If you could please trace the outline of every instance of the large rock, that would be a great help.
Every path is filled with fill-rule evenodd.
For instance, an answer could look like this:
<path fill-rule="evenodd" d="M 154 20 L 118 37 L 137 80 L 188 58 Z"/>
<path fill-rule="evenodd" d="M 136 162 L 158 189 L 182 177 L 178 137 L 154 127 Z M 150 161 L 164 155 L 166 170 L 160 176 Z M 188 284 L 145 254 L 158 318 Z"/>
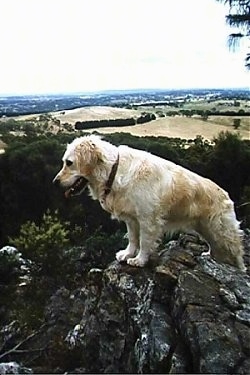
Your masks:
<path fill-rule="evenodd" d="M 29 340 L 29 349 L 36 350 L 46 348 L 33 365 L 33 372 L 104 373 L 232 373 L 247 374 L 250 370 L 250 277 L 231 266 L 219 264 L 212 260 L 209 255 L 203 254 L 207 249 L 206 244 L 196 235 L 184 235 L 177 241 L 173 241 L 153 259 L 147 267 L 139 269 L 115 261 L 107 266 L 95 268 L 95 261 L 83 275 L 80 287 L 72 291 L 62 288 L 55 293 L 47 307 L 45 316 L 46 324 L 40 334 Z"/>
<path fill-rule="evenodd" d="M 32 370 L 21 365 L 15 362 L 9 362 L 5 363 L 0 363 L 0 373 L 1 375 L 10 374 L 16 374 L 14 375 L 23 374 L 32 374 Z"/>

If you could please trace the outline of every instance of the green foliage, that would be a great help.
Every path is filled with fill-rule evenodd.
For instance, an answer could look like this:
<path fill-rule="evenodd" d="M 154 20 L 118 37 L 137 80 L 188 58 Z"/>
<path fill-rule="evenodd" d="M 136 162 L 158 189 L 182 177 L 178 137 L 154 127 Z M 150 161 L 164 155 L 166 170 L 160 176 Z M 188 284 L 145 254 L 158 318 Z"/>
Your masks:
<path fill-rule="evenodd" d="M 249 116 L 249 111 L 245 111 L 244 109 L 235 110 L 226 110 L 218 109 L 215 107 L 210 108 L 212 109 L 202 109 L 196 108 L 188 109 L 190 108 L 185 109 L 175 110 L 166 111 L 166 116 L 174 116 L 179 115 L 189 117 L 196 115 L 201 117 L 201 119 L 205 121 L 208 120 L 209 116 L 231 116 L 233 117 L 238 115 L 239 116 Z"/>
<path fill-rule="evenodd" d="M 250 144 L 248 141 L 244 141 L 240 139 L 239 135 L 228 132 L 222 132 L 214 141 L 215 145 L 207 163 L 207 168 L 208 176 L 228 191 L 231 197 L 234 201 L 239 202 L 242 193 L 245 186 L 250 185 L 250 176 L 249 172 L 250 158 Z"/>
<path fill-rule="evenodd" d="M 236 118 L 234 119 L 233 120 L 233 125 L 235 129 L 238 129 L 240 127 L 241 123 L 241 119 L 240 118 Z"/>
<path fill-rule="evenodd" d="M 125 233 L 123 231 L 119 230 L 115 232 L 115 233 L 111 235 L 107 235 L 106 233 L 99 229 L 97 229 L 93 234 L 86 239 L 85 244 L 86 247 L 91 249 L 93 252 L 101 250 L 102 251 L 108 251 L 113 250 L 113 252 L 121 248 L 125 248 L 127 244 L 127 240 L 124 237 Z"/>
<path fill-rule="evenodd" d="M 202 120 L 207 121 L 208 117 L 209 117 L 210 111 L 206 110 L 202 111 L 202 112 L 201 116 Z"/>
<path fill-rule="evenodd" d="M 93 120 L 85 121 L 77 121 L 75 124 L 75 128 L 76 130 L 87 129 L 95 128 L 108 127 L 114 127 L 131 126 L 136 124 L 136 120 L 132 117 L 130 118 L 110 119 Z M 147 121 L 151 121 L 150 119 Z"/>
<path fill-rule="evenodd" d="M 201 175 L 206 176 L 207 172 L 207 165 L 208 161 L 210 158 L 213 151 L 213 147 L 210 142 L 206 140 L 201 136 L 196 136 L 195 140 L 191 140 L 190 145 L 185 151 L 185 153 L 183 153 L 183 159 L 181 163 L 185 167 L 192 170 Z"/>
<path fill-rule="evenodd" d="M 36 326 L 39 320 L 42 316 L 45 305 L 50 295 L 61 285 L 70 285 L 71 279 L 73 272 L 73 265 L 67 249 L 69 245 L 69 241 L 68 234 L 69 234 L 68 223 L 61 222 L 57 211 L 53 215 L 48 209 L 42 219 L 40 225 L 36 225 L 34 222 L 28 221 L 21 226 L 19 235 L 10 240 L 21 253 L 29 266 L 27 271 L 25 284 L 19 292 L 16 306 L 20 319 L 28 323 L 32 326 Z"/>
<path fill-rule="evenodd" d="M 239 214 L 242 218 L 242 224 L 244 228 L 250 228 L 250 185 L 247 185 L 243 190 L 242 196 L 241 197 L 240 204 L 237 208 L 237 210 Z"/>
<path fill-rule="evenodd" d="M 22 261 L 20 258 L 20 253 L 12 251 L 12 252 L 8 251 L 3 248 L 0 252 L 0 283 L 1 285 L 5 284 L 6 285 L 11 284 L 15 285 L 19 279 L 22 273 L 21 269 Z M 5 247 L 8 248 L 10 247 Z"/>
<path fill-rule="evenodd" d="M 51 182 L 60 165 L 60 160 L 63 148 L 55 141 L 46 139 L 33 141 L 25 138 L 19 139 L 9 145 L 4 154 L 0 156 L 0 182 L 1 186 L 0 191 L 0 209 L 1 213 L 0 220 L 0 226 L 3 231 L 2 241 L 6 241 L 6 235 L 10 236 L 15 235 L 21 225 L 29 219 L 36 222 L 40 219 L 47 208 L 53 208 L 54 197 L 56 203 L 55 192 L 51 189 L 52 185 Z"/>
<path fill-rule="evenodd" d="M 47 211 L 43 216 L 41 224 L 37 226 L 34 222 L 28 221 L 21 226 L 19 236 L 10 240 L 11 243 L 22 252 L 24 257 L 32 262 L 33 274 L 31 272 L 31 277 L 43 275 L 50 277 L 58 278 L 58 275 L 62 273 L 62 266 L 64 250 L 69 243 L 68 234 L 69 234 L 68 223 L 61 223 L 61 222 L 58 216 L 58 212 L 52 215 L 48 209 Z"/>
<path fill-rule="evenodd" d="M 5 321 L 8 316 L 11 309 L 15 303 L 18 293 L 18 287 L 22 281 L 21 277 L 25 275 L 25 270 L 27 270 L 27 265 L 21 254 L 18 250 L 10 246 L 6 246 L 0 250 L 0 293 L 1 297 L 0 320 Z"/>

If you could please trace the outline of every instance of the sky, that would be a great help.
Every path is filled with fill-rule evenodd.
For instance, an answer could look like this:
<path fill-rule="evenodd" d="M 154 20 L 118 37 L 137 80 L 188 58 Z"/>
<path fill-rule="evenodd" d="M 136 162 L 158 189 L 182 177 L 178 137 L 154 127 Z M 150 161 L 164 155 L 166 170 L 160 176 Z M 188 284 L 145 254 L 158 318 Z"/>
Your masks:
<path fill-rule="evenodd" d="M 226 88 L 250 87 L 250 72 L 244 67 L 244 60 L 247 50 L 247 41 L 234 52 L 228 48 L 228 35 L 234 31 L 225 23 L 225 16 L 228 12 L 228 7 L 214 0 L 1 0 L 0 5 L 0 95 L 21 94 L 38 94 L 80 92 L 107 90 L 138 89 Z"/>

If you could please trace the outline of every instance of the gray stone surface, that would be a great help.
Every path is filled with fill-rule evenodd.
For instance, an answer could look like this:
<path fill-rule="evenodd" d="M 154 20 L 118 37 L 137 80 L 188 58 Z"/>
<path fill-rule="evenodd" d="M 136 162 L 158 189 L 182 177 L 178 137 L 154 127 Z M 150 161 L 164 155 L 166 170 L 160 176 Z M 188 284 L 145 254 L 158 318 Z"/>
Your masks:
<path fill-rule="evenodd" d="M 83 277 L 79 287 L 75 290 L 60 289 L 55 293 L 46 309 L 46 329 L 29 341 L 29 348 L 35 349 L 47 346 L 32 367 L 34 372 L 75 373 L 207 373 L 250 374 L 250 276 L 230 266 L 216 263 L 207 255 L 201 254 L 208 249 L 206 244 L 196 235 L 184 235 L 177 241 L 172 241 L 146 268 L 138 269 L 115 261 L 102 268 L 93 262 L 93 268 L 89 269 Z M 25 362 L 25 354 L 21 359 Z"/>

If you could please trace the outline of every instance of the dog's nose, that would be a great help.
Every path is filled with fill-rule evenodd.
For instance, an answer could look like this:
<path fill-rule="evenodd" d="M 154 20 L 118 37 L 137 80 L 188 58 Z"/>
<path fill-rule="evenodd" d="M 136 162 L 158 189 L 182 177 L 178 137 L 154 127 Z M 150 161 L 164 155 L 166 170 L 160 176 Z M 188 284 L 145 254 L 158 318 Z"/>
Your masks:
<path fill-rule="evenodd" d="M 60 182 L 60 181 L 57 176 L 52 180 L 54 181 L 52 181 L 55 186 L 58 186 Z"/>

